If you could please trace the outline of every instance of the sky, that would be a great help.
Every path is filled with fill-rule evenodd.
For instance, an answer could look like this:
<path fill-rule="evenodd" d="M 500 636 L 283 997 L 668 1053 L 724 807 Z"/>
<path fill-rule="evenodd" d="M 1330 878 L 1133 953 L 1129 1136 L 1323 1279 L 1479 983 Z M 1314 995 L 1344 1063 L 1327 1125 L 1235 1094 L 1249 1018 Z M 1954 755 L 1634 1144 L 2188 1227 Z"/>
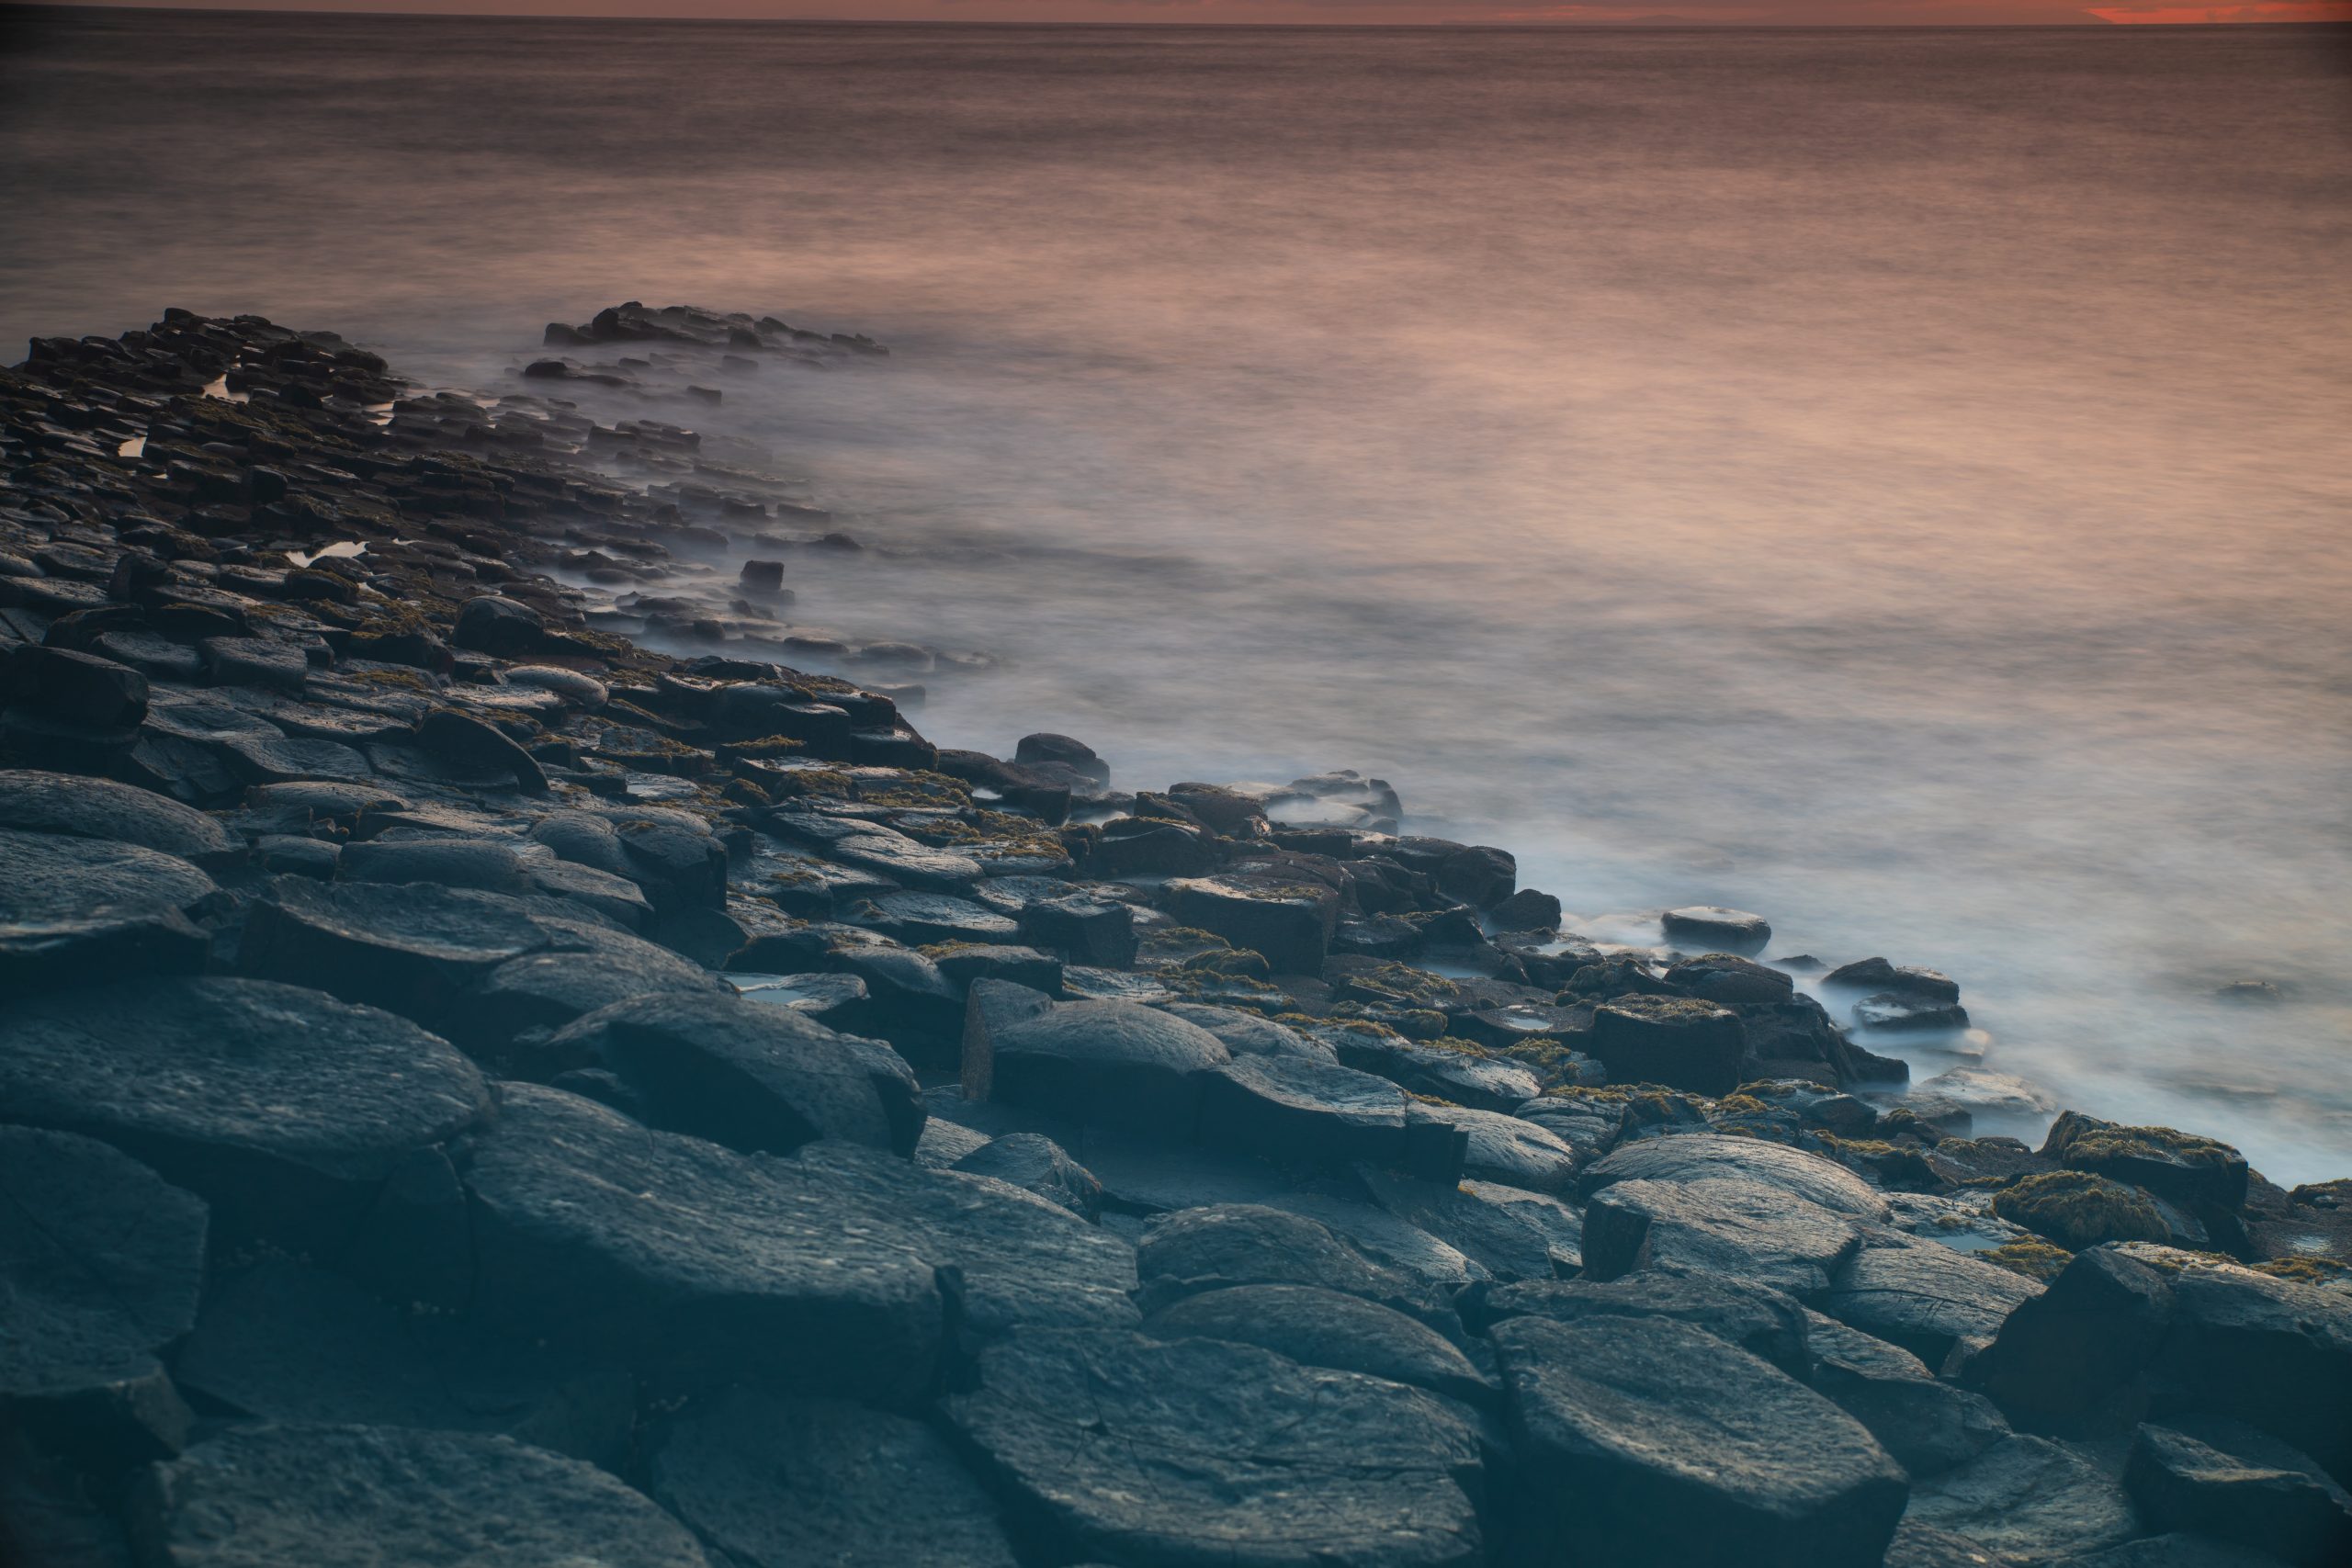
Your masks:
<path fill-rule="evenodd" d="M 1558 3 L 1548 0 L 241 0 L 191 6 L 190 0 L 95 0 L 96 4 L 143 7 L 489 16 L 569 16 L 958 22 L 1081 22 L 1228 24 L 1611 24 L 1673 21 L 1691 24 L 1825 25 L 2203 24 L 2352 21 L 2352 0 L 2264 0 L 2216 5 L 2182 4 L 2177 0 L 2120 0 L 2089 6 L 2077 0 L 1628 0 Z"/>

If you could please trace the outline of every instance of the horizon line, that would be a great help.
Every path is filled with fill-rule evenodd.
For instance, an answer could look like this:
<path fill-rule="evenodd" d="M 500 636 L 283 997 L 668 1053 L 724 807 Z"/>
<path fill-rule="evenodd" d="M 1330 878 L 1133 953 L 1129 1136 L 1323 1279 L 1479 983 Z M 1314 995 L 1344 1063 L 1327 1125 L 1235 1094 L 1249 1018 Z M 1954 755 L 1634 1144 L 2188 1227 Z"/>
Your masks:
<path fill-rule="evenodd" d="M 1655 17 L 1587 21 L 1572 17 L 1402 21 L 1281 21 L 1116 18 L 1077 20 L 977 19 L 805 16 L 680 16 L 652 12 L 641 14 L 572 14 L 501 10 L 472 12 L 414 9 L 357 10 L 322 6 L 188 4 L 179 0 L 0 0 L 0 12 L 156 10 L 220 16 L 310 16 L 343 18 L 427 21 L 621 22 L 690 25 L 708 24 L 886 28 L 1106 28 L 1235 30 L 1635 30 L 1646 32 L 1686 30 L 1805 31 L 2111 30 L 2138 32 L 2151 29 L 2083 10 L 2073 19 L 2044 21 L 1778 22 L 1712 19 L 1662 13 Z M 2247 28 L 2352 28 L 2352 18 L 2168 22 L 2160 30 L 2241 30 Z"/>

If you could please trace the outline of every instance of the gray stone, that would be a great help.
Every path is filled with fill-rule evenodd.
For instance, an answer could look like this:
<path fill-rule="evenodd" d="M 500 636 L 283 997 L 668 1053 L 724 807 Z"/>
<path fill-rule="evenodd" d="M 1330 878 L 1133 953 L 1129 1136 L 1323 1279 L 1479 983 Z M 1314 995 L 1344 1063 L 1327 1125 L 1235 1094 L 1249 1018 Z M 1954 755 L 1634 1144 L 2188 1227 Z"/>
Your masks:
<path fill-rule="evenodd" d="M 1406 1160 L 1408 1097 L 1386 1078 L 1301 1056 L 1244 1056 L 1216 1066 L 1206 1076 L 1200 1121 L 1202 1140 L 1283 1160 L 1341 1168 L 1363 1160 L 1384 1166 L 1401 1166 Z"/>
<path fill-rule="evenodd" d="M 13 1427 L 46 1452 L 63 1455 L 100 1473 L 176 1451 L 190 1420 L 156 1354 L 194 1323 L 203 1268 L 208 1216 L 205 1203 L 107 1144 L 69 1133 L 0 1125 L 0 1427 Z"/>
<path fill-rule="evenodd" d="M 2223 1418 L 2188 1416 L 2138 1427 L 2127 1463 L 2124 1483 L 2150 1525 L 2162 1530 L 2193 1532 L 2270 1554 L 2284 1562 L 2324 1568 L 2352 1561 L 2352 1498 L 2312 1457 L 2249 1426 Z"/>
<path fill-rule="evenodd" d="M 1815 1363 L 1807 1381 L 1868 1427 L 1915 1478 L 1938 1473 L 1964 1462 L 2009 1434 L 2007 1423 L 1985 1397 L 1937 1380 L 1925 1363 L 1909 1352 L 1817 1313 L 1807 1314 L 1807 1344 Z"/>
<path fill-rule="evenodd" d="M 1645 1272 L 1613 1280 L 1532 1280 L 1495 1287 L 1481 1297 L 1474 1318 L 1479 1327 L 1517 1317 L 1539 1317 L 1564 1323 L 1630 1317 L 1659 1317 L 1690 1324 L 1764 1359 L 1792 1376 L 1805 1379 L 1812 1370 L 1806 1314 L 1794 1300 L 1781 1292 L 1742 1280 L 1702 1275 L 1683 1276 Z"/>
<path fill-rule="evenodd" d="M 1619 997 L 1597 1008 L 1583 1048 L 1606 1067 L 1611 1083 L 1655 1083 L 1700 1094 L 1719 1095 L 1730 1092 L 1740 1080 L 1746 1039 L 1739 1015 L 1717 1004 L 1689 998 L 1633 995 Z"/>
<path fill-rule="evenodd" d="M 1788 974 L 1729 953 L 1713 953 L 1680 961 L 1668 969 L 1664 978 L 1687 995 L 1707 1000 L 1731 1004 L 1787 1002 L 1793 993 L 1793 982 Z"/>
<path fill-rule="evenodd" d="M 560 1030 L 542 1049 L 551 1061 L 590 1060 L 614 1072 L 634 1090 L 651 1124 L 712 1140 L 744 1153 L 785 1153 L 817 1139 L 842 1139 L 910 1155 L 921 1134 L 924 1117 L 914 1073 L 892 1049 L 878 1042 L 840 1034 L 790 1009 L 758 1007 L 718 991 L 678 991 L 637 996 L 588 1012 Z"/>
<path fill-rule="evenodd" d="M 1259 1014 L 1239 1009 L 1178 1002 L 1163 1004 L 1162 1010 L 1200 1027 L 1216 1036 L 1233 1056 L 1292 1056 L 1335 1064 L 1339 1058 L 1330 1046 Z"/>
<path fill-rule="evenodd" d="M 479 1126 L 490 1113 L 490 1094 L 476 1068 L 447 1043 L 394 1016 L 287 985 L 232 978 L 175 978 L 60 994 L 17 1005 L 0 1014 L 0 1117 L 82 1133 L 116 1144 L 212 1205 L 216 1221 L 232 1235 L 256 1234 L 314 1245 L 339 1245 L 357 1214 L 407 1155 Z"/>
<path fill-rule="evenodd" d="M 583 1563 L 628 1563 L 630 1568 L 707 1568 L 707 1560 L 687 1530 L 643 1496 L 596 1468 L 500 1437 L 371 1427 L 265 1424 L 232 1427 L 152 1471 L 132 1499 L 132 1532 L 145 1562 L 163 1568 L 241 1568 L 262 1563 L 302 1563 L 308 1568 L 500 1564 L 502 1568 L 580 1568 Z"/>
<path fill-rule="evenodd" d="M 135 845 L 67 835 L 0 829 L 0 998 L 137 976 L 199 973 L 209 954 L 209 939 L 187 917 L 217 891 L 209 876 L 185 861 Z"/>
<path fill-rule="evenodd" d="M 617 1471 L 627 1460 L 637 1414 L 635 1383 L 618 1369 L 590 1369 L 526 1340 L 492 1337 L 457 1317 L 390 1305 L 345 1278 L 279 1258 L 214 1281 L 194 1332 L 175 1359 L 180 1384 L 243 1415 L 274 1421 L 339 1423 L 499 1434 Z"/>
<path fill-rule="evenodd" d="M 852 1208 L 788 1162 L 740 1155 L 697 1139 L 648 1130 L 598 1105 L 549 1089 L 507 1086 L 497 1124 L 477 1138 L 464 1177 L 472 1202 L 479 1264 L 478 1307 L 492 1326 L 700 1384 L 740 1382 L 885 1402 L 910 1399 L 929 1386 L 940 1357 L 944 1314 L 934 1266 L 890 1215 Z"/>
<path fill-rule="evenodd" d="M 1667 911 L 1660 919 L 1664 933 L 1669 941 L 1715 944 L 1726 953 L 1749 954 L 1761 950 L 1770 941 L 1772 928 L 1761 916 L 1718 907 L 1690 907 Z"/>
<path fill-rule="evenodd" d="M 1427 1325 L 1396 1310 L 1359 1296 L 1312 1286 L 1268 1284 L 1234 1287 L 1194 1294 L 1170 1304 L 1145 1320 L 1144 1332 L 1163 1339 L 1196 1337 L 1259 1346 L 1304 1365 L 1355 1371 L 1483 1405 L 1491 1402 L 1496 1391 L 1460 1350 Z"/>
<path fill-rule="evenodd" d="M 982 1142 L 943 1164 L 948 1168 L 999 1179 L 1033 1193 L 1092 1221 L 1099 1213 L 1102 1198 L 1102 1183 L 1050 1138 L 1034 1133 L 1013 1133 Z"/>
<path fill-rule="evenodd" d="M 1621 1180 L 1605 1187 L 1589 1201 L 1585 1213 L 1584 1258 L 1591 1277 L 1608 1280 L 1644 1268 L 1742 1279 L 1803 1296 L 1818 1292 L 1861 1246 L 1857 1222 L 1765 1181 L 1727 1175 L 1681 1181 Z"/>
<path fill-rule="evenodd" d="M 1064 1004 L 991 1032 L 993 1063 L 991 1098 L 1088 1121 L 1173 1135 L 1189 1135 L 1197 1122 L 1205 1074 L 1229 1060 L 1226 1048 L 1209 1032 L 1167 1014 L 1130 1003 L 1100 1001 Z"/>
<path fill-rule="evenodd" d="M 1669 1565 L 1733 1562 L 1801 1568 L 1875 1568 L 1904 1511 L 1906 1482 L 1903 1472 L 1864 1428 L 1821 1396 L 1747 1353 L 1687 1324 L 1659 1317 L 1562 1323 L 1522 1317 L 1498 1325 L 1492 1335 L 1503 1367 L 1525 1511 L 1524 1560 Z"/>
<path fill-rule="evenodd" d="M 1149 1306 L 1203 1292 L 1255 1284 L 1289 1284 L 1311 1286 L 1384 1302 L 1419 1293 L 1411 1279 L 1373 1261 L 1319 1220 L 1284 1210 L 1253 1204 L 1224 1204 L 1181 1211 L 1153 1221 L 1136 1249 L 1136 1267 Z"/>
<path fill-rule="evenodd" d="M 2041 1285 L 2012 1271 L 1935 1242 L 1905 1237 L 1902 1245 L 1867 1247 L 1837 1272 L 1830 1288 L 1815 1303 L 1825 1313 L 1857 1329 L 1912 1351 L 1930 1366 L 1941 1370 L 1957 1347 L 1971 1354 L 1991 1343 L 2013 1311 L 2041 1293 Z"/>
<path fill-rule="evenodd" d="M 981 1355 L 978 1390 L 944 1402 L 947 1421 L 1037 1528 L 1054 1561 L 1097 1557 L 1138 1568 L 1408 1568 L 1476 1563 L 1483 1554 L 1475 1503 L 1481 1470 L 1478 1440 L 1469 1423 L 1434 1395 L 1348 1372 L 1301 1366 L 1258 1348 L 1197 1338 L 1161 1342 L 1134 1333 L 1063 1331 L 1023 1335 Z"/>
<path fill-rule="evenodd" d="M 207 867 L 235 858 L 240 846 L 216 819 L 160 794 L 101 778 L 28 770 L 0 770 L 0 829 L 73 836 L 130 844 Z"/>
<path fill-rule="evenodd" d="M 1015 1560 L 990 1498 L 932 1428 L 914 1419 L 832 1401 L 780 1399 L 739 1390 L 674 1421 L 661 1437 L 650 1463 L 650 1493 L 729 1562 L 744 1568 L 1014 1568 Z"/>
<path fill-rule="evenodd" d="M 1328 1031 L 1327 1037 L 1344 1066 L 1391 1079 L 1411 1093 L 1426 1095 L 1474 1109 L 1508 1111 L 1540 1093 L 1543 1086 L 1535 1076 L 1515 1062 L 1449 1044 L 1424 1044 L 1374 1031 L 1367 1032 L 1341 1027 Z"/>
<path fill-rule="evenodd" d="M 1586 1168 L 1579 1182 L 1580 1192 L 1588 1197 L 1617 1180 L 1636 1179 L 1673 1182 L 1721 1176 L 1766 1183 L 1806 1201 L 1862 1221 L 1883 1223 L 1890 1216 L 1885 1198 L 1862 1179 L 1837 1162 L 1800 1150 L 1758 1140 L 1705 1133 L 1694 1133 L 1628 1143 Z"/>
<path fill-rule="evenodd" d="M 2088 1459 L 2056 1442 L 2031 1435 L 2007 1437 L 1963 1466 L 1915 1484 L 1906 1518 L 1964 1537 L 2007 1564 L 2038 1564 L 2112 1546 L 2143 1532 L 2124 1489 Z"/>

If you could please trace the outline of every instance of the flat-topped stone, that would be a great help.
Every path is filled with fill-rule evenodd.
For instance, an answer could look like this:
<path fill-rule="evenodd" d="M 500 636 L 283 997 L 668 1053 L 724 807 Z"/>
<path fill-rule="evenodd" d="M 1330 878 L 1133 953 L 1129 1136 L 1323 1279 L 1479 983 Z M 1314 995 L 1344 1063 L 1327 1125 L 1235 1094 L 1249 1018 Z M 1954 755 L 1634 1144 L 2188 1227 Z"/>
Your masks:
<path fill-rule="evenodd" d="M 708 1560 L 686 1529 L 642 1495 L 599 1469 L 497 1436 L 414 1430 L 401 1427 L 288 1423 L 232 1427 L 152 1472 L 131 1499 L 132 1529 L 148 1562 L 172 1568 L 238 1568 L 259 1563 L 303 1563 L 308 1568 L 376 1568 L 384 1564 L 500 1564 L 503 1568 L 578 1568 L 590 1563 L 627 1563 L 631 1568 L 707 1568 Z"/>
<path fill-rule="evenodd" d="M 232 856 L 242 847 L 215 818 L 160 794 L 108 780 L 82 775 L 13 769 L 0 771 L 0 829 L 72 836 L 130 844 L 205 866 Z"/>
<path fill-rule="evenodd" d="M 109 1145 L 68 1132 L 0 1125 L 0 1421 L 99 1469 L 165 1456 L 183 1441 L 190 1419 L 157 1358 L 157 1352 L 187 1332 L 195 1320 L 208 1225 L 207 1205 Z"/>
<path fill-rule="evenodd" d="M 391 1014 L 345 1004 L 318 991 L 258 980 L 184 977 L 65 992 L 22 1002 L 0 1013 L 0 1118 L 83 1133 L 119 1145 L 209 1202 L 230 1231 L 311 1239 L 347 1223 L 407 1155 L 482 1125 L 492 1113 L 489 1091 L 476 1067 L 446 1042 Z"/>
<path fill-rule="evenodd" d="M 129 976 L 191 974 L 202 970 L 209 952 L 209 940 L 187 916 L 217 891 L 209 876 L 187 862 L 132 844 L 62 834 L 0 829 L 0 998 Z"/>
<path fill-rule="evenodd" d="M 782 1399 L 751 1391 L 736 1391 L 671 1423 L 651 1452 L 650 1494 L 731 1562 L 745 1568 L 797 1568 L 820 1562 L 836 1568 L 1014 1568 L 1015 1559 L 992 1499 L 931 1427 L 910 1418 L 834 1401 Z"/>
<path fill-rule="evenodd" d="M 1302 1366 L 1260 1348 L 1194 1337 L 1165 1342 L 1118 1331 L 1054 1331 L 1021 1335 L 981 1354 L 978 1389 L 944 1401 L 945 1419 L 1065 1562 L 1093 1558 L 1145 1568 L 1204 1568 L 1210 1563 L 1252 1564 L 1252 1568 L 1430 1568 L 1478 1562 L 1483 1549 L 1474 1500 L 1482 1465 L 1473 1426 L 1436 1395 L 1353 1373 Z"/>
<path fill-rule="evenodd" d="M 1561 1323 L 1524 1316 L 1499 1324 L 1492 1333 L 1504 1372 L 1527 1521 L 1526 1560 L 1577 1560 L 1637 1566 L 1734 1562 L 1799 1568 L 1876 1568 L 1903 1512 L 1908 1485 L 1903 1471 L 1864 1428 L 1826 1399 L 1759 1359 L 1686 1323 L 1655 1317 Z"/>

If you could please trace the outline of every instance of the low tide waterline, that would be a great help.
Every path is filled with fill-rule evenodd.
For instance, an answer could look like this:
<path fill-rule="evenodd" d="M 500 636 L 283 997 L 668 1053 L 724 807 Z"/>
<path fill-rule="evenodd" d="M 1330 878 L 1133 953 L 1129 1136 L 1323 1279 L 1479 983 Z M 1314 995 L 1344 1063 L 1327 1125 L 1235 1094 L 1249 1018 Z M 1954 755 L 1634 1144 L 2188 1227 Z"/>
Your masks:
<path fill-rule="evenodd" d="M 797 620 L 988 653 L 990 672 L 932 680 L 928 735 L 1000 752 L 1033 728 L 1080 735 L 1132 785 L 1356 768 L 1396 783 L 1420 826 L 1504 845 L 1594 931 L 1635 937 L 1657 908 L 1717 902 L 1769 915 L 1778 953 L 1933 964 L 1962 980 L 1977 1033 L 1932 1044 L 1883 1041 L 1924 1076 L 1963 1062 L 2030 1079 L 2057 1102 L 2230 1138 L 2279 1182 L 2339 1176 L 2352 1149 L 2352 984 L 2342 972 L 2352 865 L 2347 410 L 2352 92 L 2340 30 L 1421 32 L 820 28 L 81 14 L 39 22 L 0 67 L 0 333 L 119 331 L 159 301 L 339 328 L 443 385 L 511 391 L 543 323 L 622 299 L 685 299 L 881 337 L 892 357 L 837 372 L 739 377 L 696 424 L 780 456 L 867 550 L 793 557 Z M 2239 978 L 2272 981 L 2274 1004 L 2218 999 Z"/>

